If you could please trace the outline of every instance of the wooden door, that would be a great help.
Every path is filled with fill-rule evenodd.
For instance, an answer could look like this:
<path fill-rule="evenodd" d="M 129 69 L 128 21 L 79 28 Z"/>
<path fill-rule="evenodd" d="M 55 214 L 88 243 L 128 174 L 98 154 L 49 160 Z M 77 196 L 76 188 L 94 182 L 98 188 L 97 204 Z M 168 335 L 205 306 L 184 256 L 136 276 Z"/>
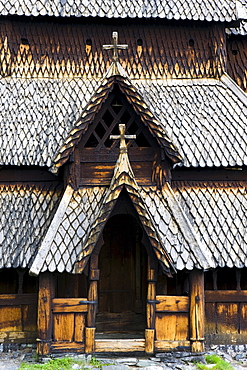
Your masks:
<path fill-rule="evenodd" d="M 99 284 L 99 301 L 98 312 L 96 320 L 96 328 L 97 332 L 120 333 L 120 332 L 135 333 L 142 331 L 144 336 L 144 330 L 146 326 L 146 319 L 145 315 L 147 276 L 146 269 L 147 259 L 146 250 L 140 241 L 142 236 L 142 231 L 135 218 L 129 215 L 115 215 L 107 223 L 103 232 L 104 244 L 100 251 L 99 260 L 100 277 Z"/>

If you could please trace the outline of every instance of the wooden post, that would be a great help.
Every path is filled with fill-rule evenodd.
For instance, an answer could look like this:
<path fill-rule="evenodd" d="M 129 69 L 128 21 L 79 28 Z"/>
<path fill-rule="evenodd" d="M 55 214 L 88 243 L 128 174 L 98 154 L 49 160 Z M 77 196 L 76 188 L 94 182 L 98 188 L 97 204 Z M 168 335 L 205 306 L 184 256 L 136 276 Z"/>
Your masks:
<path fill-rule="evenodd" d="M 147 281 L 148 279 L 147 300 L 147 328 L 145 332 L 145 349 L 146 353 L 151 354 L 154 352 L 154 348 L 155 328 L 155 322 L 156 306 L 155 302 L 156 298 L 156 287 L 155 270 L 151 268 L 150 259 L 149 257 L 148 259 L 148 274 Z"/>
<path fill-rule="evenodd" d="M 39 283 L 38 306 L 38 332 L 37 347 L 37 351 L 38 355 L 45 355 L 49 354 L 52 337 L 52 315 L 51 311 L 52 299 L 54 296 L 54 276 L 50 272 L 46 272 L 39 275 Z"/>
<path fill-rule="evenodd" d="M 154 352 L 154 343 L 155 329 L 146 329 L 145 332 L 145 350 L 146 354 L 153 354 Z"/>
<path fill-rule="evenodd" d="M 191 352 L 204 352 L 204 292 L 204 272 L 200 270 L 196 270 L 191 271 L 190 276 L 190 334 L 191 348 Z"/>
<path fill-rule="evenodd" d="M 95 346 L 95 324 L 97 307 L 98 297 L 98 282 L 99 278 L 98 261 L 98 255 L 93 255 L 91 256 L 90 267 L 90 282 L 88 294 L 88 300 L 89 302 L 88 307 L 87 322 L 87 326 L 85 332 L 86 336 L 85 347 L 85 351 L 86 353 L 90 353 L 94 352 Z"/>
<path fill-rule="evenodd" d="M 86 327 L 85 330 L 86 339 L 85 346 L 85 353 L 93 353 L 95 350 L 95 332 L 96 328 L 94 327 L 95 328 Z"/>

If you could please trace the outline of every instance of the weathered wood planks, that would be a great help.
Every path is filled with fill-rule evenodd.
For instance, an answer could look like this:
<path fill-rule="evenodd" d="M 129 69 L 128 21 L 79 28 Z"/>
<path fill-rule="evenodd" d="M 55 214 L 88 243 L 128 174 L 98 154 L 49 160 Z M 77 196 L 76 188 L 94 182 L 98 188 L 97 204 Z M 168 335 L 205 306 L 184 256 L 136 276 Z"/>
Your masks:
<path fill-rule="evenodd" d="M 37 351 L 38 355 L 47 355 L 50 351 L 50 346 L 52 338 L 52 317 L 51 313 L 52 303 L 52 299 L 54 295 L 54 276 L 50 273 L 46 272 L 39 275 L 39 284 L 38 307 L 38 328 Z"/>
<path fill-rule="evenodd" d="M 207 343 L 223 343 L 242 343 L 247 335 L 246 315 L 247 309 L 247 290 L 238 291 L 232 290 L 216 290 L 214 291 L 205 291 L 205 330 Z"/>
<path fill-rule="evenodd" d="M 53 313 L 62 312 L 66 313 L 73 312 L 73 313 L 78 312 L 87 312 L 87 306 L 88 302 L 86 298 L 55 298 L 53 299 L 52 300 L 52 307 Z"/>
<path fill-rule="evenodd" d="M 191 352 L 204 352 L 204 272 L 200 270 L 194 270 L 190 272 L 190 328 Z"/>
<path fill-rule="evenodd" d="M 108 339 L 110 340 L 104 339 L 96 339 L 95 342 L 95 352 L 137 352 L 144 352 L 145 348 L 145 340 L 143 339 L 113 339 L 115 340 Z"/>

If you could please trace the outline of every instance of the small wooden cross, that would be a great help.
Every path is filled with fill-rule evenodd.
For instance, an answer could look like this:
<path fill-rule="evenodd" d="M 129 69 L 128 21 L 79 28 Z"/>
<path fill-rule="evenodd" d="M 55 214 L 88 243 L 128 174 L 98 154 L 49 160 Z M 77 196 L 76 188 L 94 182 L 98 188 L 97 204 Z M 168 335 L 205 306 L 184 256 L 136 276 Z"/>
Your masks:
<path fill-rule="evenodd" d="M 113 32 L 112 35 L 113 41 L 113 45 L 103 45 L 103 49 L 106 50 L 113 50 L 113 62 L 117 62 L 118 60 L 118 50 L 123 50 L 128 48 L 128 46 L 127 44 L 119 45 L 118 42 L 118 32 Z"/>
<path fill-rule="evenodd" d="M 120 139 L 120 153 L 127 153 L 127 147 L 125 139 L 136 139 L 136 135 L 125 135 L 125 132 L 126 128 L 125 124 L 119 124 L 119 129 L 120 135 L 112 135 L 111 134 L 110 139 L 115 140 Z"/>

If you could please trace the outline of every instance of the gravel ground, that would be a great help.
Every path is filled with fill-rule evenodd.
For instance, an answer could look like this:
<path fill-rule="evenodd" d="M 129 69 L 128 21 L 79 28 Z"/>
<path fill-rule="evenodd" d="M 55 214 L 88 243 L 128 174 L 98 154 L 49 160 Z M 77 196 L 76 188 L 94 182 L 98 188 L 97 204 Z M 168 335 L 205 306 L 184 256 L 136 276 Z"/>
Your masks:
<path fill-rule="evenodd" d="M 104 370 L 137 370 L 141 369 L 150 370 L 196 370 L 195 362 L 204 362 L 204 355 L 196 355 L 185 352 L 175 352 L 173 353 L 156 354 L 156 356 L 143 358 L 135 357 L 102 357 L 96 356 L 103 363 L 105 363 Z M 208 350 L 207 353 L 214 353 L 221 356 L 229 363 L 233 366 L 234 370 L 247 370 L 247 345 L 241 346 L 215 346 Z M 19 369 L 23 361 L 31 363 L 34 363 L 35 353 L 35 349 L 27 345 L 26 348 L 19 349 L 15 351 L 7 352 L 1 351 L 1 345 L 0 348 L 0 370 L 15 370 Z M 86 370 L 96 370 L 92 365 L 88 365 Z M 74 359 L 84 359 L 86 355 L 80 355 Z"/>

